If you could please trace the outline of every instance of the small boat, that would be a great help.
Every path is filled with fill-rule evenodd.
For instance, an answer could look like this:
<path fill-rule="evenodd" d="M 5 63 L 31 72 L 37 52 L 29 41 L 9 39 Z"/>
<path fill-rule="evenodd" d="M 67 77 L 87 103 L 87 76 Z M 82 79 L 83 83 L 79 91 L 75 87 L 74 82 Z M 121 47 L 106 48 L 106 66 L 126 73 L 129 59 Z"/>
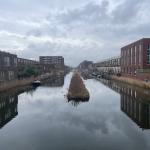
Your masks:
<path fill-rule="evenodd" d="M 41 81 L 37 80 L 36 80 L 32 82 L 32 85 L 35 86 L 40 86 L 41 85 Z"/>

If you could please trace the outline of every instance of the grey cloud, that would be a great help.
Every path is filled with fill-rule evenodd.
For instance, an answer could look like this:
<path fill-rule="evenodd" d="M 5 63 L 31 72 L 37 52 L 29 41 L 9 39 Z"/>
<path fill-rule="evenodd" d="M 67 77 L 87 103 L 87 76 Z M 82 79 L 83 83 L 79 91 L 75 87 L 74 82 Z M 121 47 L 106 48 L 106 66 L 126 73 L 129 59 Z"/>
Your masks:
<path fill-rule="evenodd" d="M 122 0 L 118 3 L 114 0 L 71 0 L 58 0 L 54 1 L 50 0 L 28 0 L 24 1 L 16 0 L 8 0 L 4 1 L 0 0 L 0 31 L 4 31 L 10 33 L 10 34 L 4 36 L 0 43 L 0 49 L 7 48 L 7 42 L 10 43 L 7 49 L 18 47 L 24 51 L 18 52 L 18 55 L 24 57 L 28 58 L 32 57 L 37 59 L 39 55 L 55 55 L 59 54 L 64 56 L 68 64 L 76 66 L 81 61 L 85 59 L 96 61 L 109 57 L 120 54 L 120 48 L 124 44 L 143 37 L 148 37 L 150 33 L 149 30 L 149 23 L 150 25 L 149 16 L 150 18 L 149 11 L 150 7 L 149 4 L 149 0 L 131 0 L 133 1 L 126 0 Z M 16 38 L 14 34 L 18 34 L 21 36 Z M 81 54 L 77 57 L 76 54 Z"/>
<path fill-rule="evenodd" d="M 57 16 L 57 19 L 61 21 L 63 23 L 68 24 L 66 25 L 70 24 L 79 23 L 79 24 L 83 22 L 88 23 L 92 22 L 93 24 L 93 20 L 95 22 L 97 20 L 101 22 L 104 20 L 108 19 L 110 17 L 107 14 L 109 2 L 107 1 L 102 1 L 102 3 L 100 5 L 94 2 L 91 2 L 87 4 L 83 7 L 74 9 L 72 10 L 68 10 L 68 11 Z"/>
<path fill-rule="evenodd" d="M 130 1 L 129 0 L 125 0 L 124 2 L 117 6 L 115 10 L 113 12 L 114 21 L 118 23 L 128 23 L 130 21 L 138 19 L 137 17 L 140 9 L 143 3 L 145 3 L 145 1 L 138 0 L 134 0 Z"/>

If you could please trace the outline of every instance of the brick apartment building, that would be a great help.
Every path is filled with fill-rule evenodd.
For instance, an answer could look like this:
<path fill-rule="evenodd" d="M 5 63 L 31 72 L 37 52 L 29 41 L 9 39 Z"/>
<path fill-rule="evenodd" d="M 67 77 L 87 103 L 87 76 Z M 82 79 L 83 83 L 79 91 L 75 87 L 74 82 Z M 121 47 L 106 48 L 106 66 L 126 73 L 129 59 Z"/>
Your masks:
<path fill-rule="evenodd" d="M 17 78 L 17 55 L 11 54 L 6 52 L 0 51 L 0 82 L 8 81 L 13 80 Z"/>
<path fill-rule="evenodd" d="M 34 67 L 37 71 L 38 69 L 39 74 L 45 73 L 49 73 L 54 67 L 53 65 L 45 64 L 43 63 L 42 65 L 39 61 L 27 59 L 21 58 L 17 58 L 18 60 L 18 72 L 20 75 L 26 66 Z"/>
<path fill-rule="evenodd" d="M 56 69 L 60 69 L 64 70 L 65 69 L 64 62 L 64 58 L 61 56 L 41 56 L 40 58 L 40 62 L 38 61 L 27 59 L 22 58 L 18 58 L 17 55 L 2 51 L 0 51 L 0 83 L 2 83 L 6 81 L 9 81 L 22 78 L 23 76 L 24 71 L 28 66 L 33 68 L 39 73 L 37 74 L 49 73 L 53 70 Z"/>
<path fill-rule="evenodd" d="M 39 60 L 40 58 L 40 64 L 51 65 L 55 65 L 53 66 L 57 69 L 63 69 L 64 67 L 64 58 L 61 56 L 40 56 Z"/>
<path fill-rule="evenodd" d="M 121 48 L 121 72 L 123 76 L 135 77 L 142 80 L 150 80 L 150 38 L 145 38 L 141 39 L 128 45 Z"/>
<path fill-rule="evenodd" d="M 19 78 L 24 78 L 24 71 L 27 67 L 31 66 L 29 67 L 33 67 L 37 69 L 38 69 L 39 63 L 38 61 L 27 59 L 21 58 L 17 58 L 18 70 L 18 78 L 21 79 Z"/>
<path fill-rule="evenodd" d="M 39 64 L 39 62 L 34 60 L 32 60 L 21 58 L 17 58 L 18 66 L 31 65 L 35 65 Z"/>

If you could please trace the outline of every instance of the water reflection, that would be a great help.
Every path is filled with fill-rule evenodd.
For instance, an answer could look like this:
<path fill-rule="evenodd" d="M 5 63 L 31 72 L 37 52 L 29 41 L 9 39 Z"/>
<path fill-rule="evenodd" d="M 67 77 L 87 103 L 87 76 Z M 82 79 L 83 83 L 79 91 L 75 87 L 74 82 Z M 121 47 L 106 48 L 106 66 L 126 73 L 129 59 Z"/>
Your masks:
<path fill-rule="evenodd" d="M 54 87 L 62 87 L 64 84 L 64 77 L 66 77 L 62 74 L 63 75 L 54 75 L 52 76 L 48 79 L 43 82 L 43 86 Z"/>
<path fill-rule="evenodd" d="M 18 95 L 14 92 L 15 93 L 11 93 L 5 92 L 7 93 L 1 93 L 0 96 L 0 128 L 2 128 L 3 127 L 15 117 L 18 115 L 18 107 L 17 109 L 18 101 Z"/>
<path fill-rule="evenodd" d="M 27 87 L 22 87 L 22 88 L 7 92 L 3 93 L 0 93 L 0 128 L 4 127 L 7 123 L 8 123 L 14 118 L 18 115 L 18 95 L 20 95 L 20 94 L 25 92 L 31 95 L 32 96 L 36 90 L 38 88 L 36 87 L 29 86 Z M 55 75 L 53 76 L 44 82 L 43 86 L 58 87 L 63 86 L 64 84 L 64 75 Z"/>
<path fill-rule="evenodd" d="M 69 101 L 72 105 L 72 106 L 76 107 L 82 103 L 89 102 L 89 99 L 83 99 L 85 100 L 80 99 L 76 100 L 78 99 L 74 100 L 68 100 L 68 103 Z"/>
<path fill-rule="evenodd" d="M 123 112 L 132 120 L 141 128 L 144 129 L 150 129 L 150 94 L 149 90 L 142 89 L 128 85 L 119 83 L 120 82 L 116 82 L 105 80 L 101 80 L 101 82 L 113 90 L 121 94 L 121 99 L 120 105 L 122 112 Z"/>
<path fill-rule="evenodd" d="M 120 149 L 127 150 L 125 149 L 132 150 L 134 149 L 139 150 L 147 150 L 150 148 L 149 141 L 150 135 L 150 131 L 144 132 L 137 127 L 135 123 L 131 123 L 130 119 L 120 111 L 120 98 L 121 96 L 98 82 L 94 80 L 89 80 L 85 81 L 86 87 L 89 89 L 91 97 L 90 101 L 88 103 L 80 104 L 83 102 L 71 101 L 67 104 L 64 95 L 65 92 L 70 83 L 71 75 L 67 75 L 64 86 L 55 88 L 51 87 L 44 87 L 40 86 L 34 92 L 29 89 L 27 93 L 25 89 L 21 90 L 21 94 L 24 90 L 25 92 L 18 96 L 18 116 L 10 122 L 1 130 L 0 135 L 0 149 L 5 150 L 27 150 L 40 150 L 44 148 L 46 150 L 56 150 L 60 149 L 64 150 L 69 149 L 73 150 L 78 149 L 87 150 L 94 149 L 92 150 L 102 149 L 113 150 Z M 143 95 L 146 95 L 146 98 L 140 94 L 141 96 L 137 95 L 142 91 L 132 87 L 132 96 L 128 90 L 131 87 L 126 88 L 126 86 L 120 85 L 117 83 L 104 81 L 107 86 L 118 92 L 122 95 L 127 95 L 132 98 L 133 95 L 133 100 L 137 101 L 137 106 L 143 99 L 147 99 L 143 104 L 149 103 L 147 98 L 149 94 L 145 90 Z M 79 107 L 70 107 L 71 103 L 72 104 Z M 20 93 L 13 93 L 9 95 L 17 95 Z M 126 96 L 123 98 L 128 99 Z M 136 92 L 133 91 L 136 89 Z M 143 110 L 140 111 L 144 112 Z"/>
<path fill-rule="evenodd" d="M 4 93 L 0 93 L 0 128 L 4 127 L 7 123 L 8 123 L 14 118 L 18 115 L 18 97 L 20 94 L 25 92 L 30 94 L 32 95 L 34 91 L 35 93 L 36 88 L 35 88 L 31 86 L 28 86 L 24 87 L 17 89 L 9 91 Z"/>

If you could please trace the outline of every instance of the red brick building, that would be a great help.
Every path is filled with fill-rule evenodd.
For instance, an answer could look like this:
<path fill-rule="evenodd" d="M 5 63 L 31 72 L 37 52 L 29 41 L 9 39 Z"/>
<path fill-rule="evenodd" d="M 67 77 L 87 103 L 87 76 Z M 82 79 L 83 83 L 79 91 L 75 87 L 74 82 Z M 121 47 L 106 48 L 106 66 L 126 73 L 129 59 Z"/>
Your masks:
<path fill-rule="evenodd" d="M 150 80 L 150 38 L 144 38 L 121 48 L 121 72 L 123 76 L 135 77 L 142 80 Z"/>

